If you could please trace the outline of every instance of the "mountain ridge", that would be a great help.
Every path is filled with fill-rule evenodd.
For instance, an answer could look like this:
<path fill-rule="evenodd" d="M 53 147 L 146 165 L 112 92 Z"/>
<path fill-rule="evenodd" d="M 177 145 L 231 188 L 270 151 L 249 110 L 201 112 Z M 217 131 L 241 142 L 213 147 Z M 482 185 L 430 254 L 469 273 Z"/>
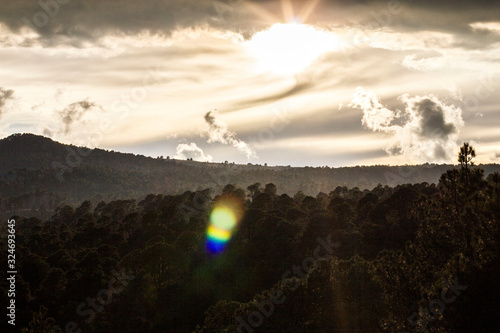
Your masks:
<path fill-rule="evenodd" d="M 320 192 L 328 193 L 340 187 L 371 189 L 379 185 L 395 186 L 410 183 L 437 183 L 441 174 L 454 166 L 445 164 L 429 164 L 413 166 L 364 166 L 333 168 L 327 167 L 302 167 L 247 165 L 227 163 L 212 163 L 148 157 L 140 155 L 80 147 L 60 143 L 43 136 L 27 133 L 12 135 L 0 141 L 0 209 L 7 210 L 8 206 L 21 207 L 32 207 L 34 202 L 39 206 L 54 208 L 58 201 L 71 204 L 77 204 L 88 199 L 94 201 L 139 198 L 151 193 L 173 195 L 195 190 L 210 189 L 217 193 L 228 183 L 244 189 L 255 183 L 265 184 L 272 183 L 276 185 L 279 193 L 294 194 L 301 190 L 305 195 L 316 195 Z M 488 174 L 500 170 L 500 165 L 496 164 L 480 165 Z"/>

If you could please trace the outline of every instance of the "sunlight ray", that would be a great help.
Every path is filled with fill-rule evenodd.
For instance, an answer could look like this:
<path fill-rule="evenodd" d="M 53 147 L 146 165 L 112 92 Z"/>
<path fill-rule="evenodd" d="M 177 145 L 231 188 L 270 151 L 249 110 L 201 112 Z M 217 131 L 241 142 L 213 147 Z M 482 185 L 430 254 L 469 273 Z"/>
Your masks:
<path fill-rule="evenodd" d="M 303 23 L 307 22 L 308 19 L 321 0 L 310 0 L 304 5 L 299 15 L 300 18 Z"/>
<path fill-rule="evenodd" d="M 281 0 L 281 4 L 283 15 L 286 23 L 287 22 L 292 22 L 294 19 L 294 13 L 293 6 L 290 0 Z"/>
<path fill-rule="evenodd" d="M 273 23 L 281 21 L 279 18 L 263 8 L 263 7 L 257 4 L 248 2 L 249 1 L 246 1 L 242 3 L 247 9 L 251 11 L 258 16 L 269 23 Z"/>

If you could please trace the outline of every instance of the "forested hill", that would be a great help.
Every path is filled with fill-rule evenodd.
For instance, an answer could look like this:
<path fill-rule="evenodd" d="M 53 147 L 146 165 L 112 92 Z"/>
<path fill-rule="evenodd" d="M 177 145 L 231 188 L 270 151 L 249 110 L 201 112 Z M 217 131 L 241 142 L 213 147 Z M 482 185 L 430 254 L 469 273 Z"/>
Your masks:
<path fill-rule="evenodd" d="M 191 190 L 211 188 L 217 192 L 230 183 L 244 189 L 255 183 L 272 183 L 277 186 L 278 192 L 293 195 L 299 191 L 312 195 L 322 192 L 328 193 L 339 187 L 371 189 L 379 184 L 392 186 L 409 183 L 436 183 L 443 172 L 452 167 L 448 165 L 429 165 L 397 167 L 381 166 L 333 168 L 325 167 L 293 167 L 281 166 L 239 165 L 230 163 L 208 163 L 160 158 L 154 158 L 99 149 L 91 149 L 62 144 L 45 137 L 31 134 L 14 134 L 0 141 L 0 209 L 4 212 L 16 207 L 52 209 L 63 203 L 76 204 L 88 199 L 94 201 L 124 198 L 140 198 L 149 193 L 176 194 Z M 500 170 L 500 165 L 482 165 L 487 174 Z"/>
<path fill-rule="evenodd" d="M 17 332 L 94 332 L 147 333 L 166 332 L 189 333 L 240 332 L 390 333 L 399 332 L 463 333 L 499 333 L 500 323 L 500 173 L 492 174 L 485 180 L 483 170 L 470 165 L 475 149 L 465 144 L 460 150 L 460 167 L 445 171 L 437 184 L 407 184 L 394 187 L 380 186 L 367 190 L 337 188 L 333 191 L 313 196 L 278 194 L 273 184 L 249 186 L 247 191 L 227 184 L 219 195 L 212 196 L 204 190 L 173 195 L 150 194 L 140 200 L 118 200 L 93 204 L 87 200 L 77 205 L 65 205 L 49 212 L 49 218 L 14 215 L 0 225 L 0 234 L 13 236 L 0 238 L 0 252 L 15 254 L 17 274 L 13 283 L 10 272 L 0 271 L 0 287 L 0 302 L 8 305 L 14 282 Z"/>

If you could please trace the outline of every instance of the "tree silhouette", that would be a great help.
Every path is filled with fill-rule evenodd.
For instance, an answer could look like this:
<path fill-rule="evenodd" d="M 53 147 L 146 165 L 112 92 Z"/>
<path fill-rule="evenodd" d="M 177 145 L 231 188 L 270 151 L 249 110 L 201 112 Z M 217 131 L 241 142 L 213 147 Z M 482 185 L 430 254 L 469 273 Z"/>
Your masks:
<path fill-rule="evenodd" d="M 476 153 L 474 147 L 470 146 L 468 142 L 464 142 L 463 146 L 460 149 L 458 156 L 458 161 L 461 166 L 461 173 L 464 178 L 465 186 L 468 187 L 470 183 L 471 167 L 475 165 L 472 159 L 476 157 Z"/>
<path fill-rule="evenodd" d="M 469 167 L 474 165 L 474 162 L 472 162 L 472 159 L 476 157 L 476 153 L 474 147 L 470 146 L 468 142 L 464 142 L 463 146 L 460 149 L 459 155 L 458 156 L 458 160 L 463 168 L 468 169 Z"/>

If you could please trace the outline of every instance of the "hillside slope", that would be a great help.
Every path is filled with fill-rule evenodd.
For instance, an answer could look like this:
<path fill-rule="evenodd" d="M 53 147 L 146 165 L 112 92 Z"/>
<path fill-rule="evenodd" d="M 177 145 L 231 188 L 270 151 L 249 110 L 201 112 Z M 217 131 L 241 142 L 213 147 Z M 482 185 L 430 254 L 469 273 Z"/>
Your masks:
<path fill-rule="evenodd" d="M 123 198 L 140 198 L 150 193 L 175 194 L 191 190 L 210 188 L 217 192 L 229 183 L 245 189 L 250 185 L 256 183 L 273 183 L 277 186 L 278 192 L 293 195 L 299 191 L 315 196 L 320 192 L 329 193 L 339 186 L 356 187 L 363 189 L 371 189 L 379 184 L 393 186 L 406 183 L 436 183 L 443 172 L 453 166 L 449 165 L 429 165 L 397 167 L 379 166 L 335 168 L 321 167 L 271 167 L 256 165 L 241 165 L 160 159 L 97 149 L 91 149 L 62 144 L 45 137 L 31 134 L 16 134 L 0 140 L 0 208 L 3 212 L 24 209 L 51 209 L 63 203 L 76 204 L 87 199 L 95 201 Z M 482 165 L 487 174 L 496 171 L 500 171 L 500 165 Z"/>

